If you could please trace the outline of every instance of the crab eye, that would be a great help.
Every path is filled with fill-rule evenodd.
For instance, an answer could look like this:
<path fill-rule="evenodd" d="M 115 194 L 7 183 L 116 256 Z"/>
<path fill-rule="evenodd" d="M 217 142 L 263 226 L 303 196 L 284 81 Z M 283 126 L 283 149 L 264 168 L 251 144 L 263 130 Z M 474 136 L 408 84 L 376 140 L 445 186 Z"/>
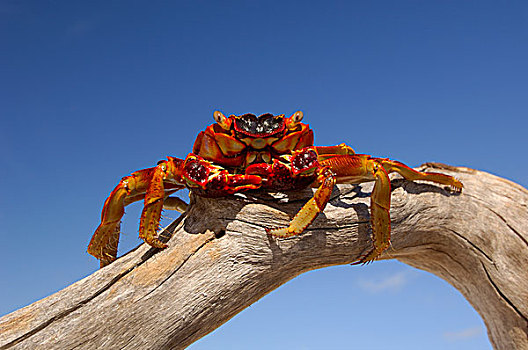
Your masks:
<path fill-rule="evenodd" d="M 299 122 L 303 119 L 303 113 L 302 111 L 298 111 L 294 113 L 291 118 L 296 122 L 298 123 Z"/>
<path fill-rule="evenodd" d="M 289 130 L 296 128 L 303 118 L 303 112 L 301 111 L 297 111 L 290 117 L 285 120 L 286 126 Z"/>
<path fill-rule="evenodd" d="M 215 111 L 213 114 L 214 119 L 223 129 L 228 130 L 230 129 L 230 124 L 229 119 L 224 116 L 220 111 Z"/>

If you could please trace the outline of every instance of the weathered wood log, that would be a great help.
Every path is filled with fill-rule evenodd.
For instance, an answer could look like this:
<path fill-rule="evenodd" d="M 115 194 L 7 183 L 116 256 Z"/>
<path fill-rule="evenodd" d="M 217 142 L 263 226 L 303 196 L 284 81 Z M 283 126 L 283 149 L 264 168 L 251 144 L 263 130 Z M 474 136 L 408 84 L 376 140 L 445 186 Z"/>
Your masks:
<path fill-rule="evenodd" d="M 263 227 L 283 225 L 294 215 L 311 194 L 311 190 L 281 196 L 262 193 L 230 198 L 210 199 L 192 197 L 190 209 L 164 231 L 164 235 L 171 235 L 168 249 L 161 251 L 142 245 L 105 268 L 62 290 L 0 319 L 0 349 L 181 349 L 212 331 L 269 292 L 303 272 L 327 266 L 352 263 L 370 248 L 369 199 L 372 183 L 359 186 L 337 186 L 324 213 L 300 236 L 287 239 L 274 239 L 267 236 Z M 491 342 L 496 349 L 528 349 L 528 191 L 519 185 L 486 173 L 469 169 L 429 164 L 421 167 L 444 172 L 459 178 L 466 185 L 462 194 L 454 194 L 439 186 L 424 182 L 413 183 L 394 176 L 391 212 L 392 222 L 392 246 L 383 254 L 382 259 L 397 259 L 412 266 L 434 273 L 449 282 L 462 293 L 484 319 Z"/>

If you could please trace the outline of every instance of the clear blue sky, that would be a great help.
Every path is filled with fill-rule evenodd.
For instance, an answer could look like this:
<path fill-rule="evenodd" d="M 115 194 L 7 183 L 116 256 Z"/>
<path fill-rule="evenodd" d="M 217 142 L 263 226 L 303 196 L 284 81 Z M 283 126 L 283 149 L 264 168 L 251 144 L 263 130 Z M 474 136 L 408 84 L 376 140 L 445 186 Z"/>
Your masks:
<path fill-rule="evenodd" d="M 98 269 L 98 262 L 84 251 L 98 222 L 103 201 L 124 174 L 153 165 L 167 155 L 186 156 L 198 132 L 212 121 L 212 111 L 218 108 L 227 114 L 304 111 L 305 119 L 316 132 L 316 143 L 323 145 L 346 142 L 359 152 L 393 158 L 414 166 L 431 160 L 489 171 L 527 186 L 528 34 L 528 4 L 524 1 L 197 1 L 20 1 L 0 1 L 0 176 L 3 188 L 0 200 L 0 282 L 0 314 L 8 313 L 65 287 Z M 191 347 L 197 349 L 287 348 L 292 349 L 487 349 L 490 345 L 480 317 L 454 288 L 436 277 L 395 262 L 378 262 L 366 267 L 335 267 L 304 274 L 273 292 Z M 139 204 L 127 209 L 121 253 L 137 245 Z"/>

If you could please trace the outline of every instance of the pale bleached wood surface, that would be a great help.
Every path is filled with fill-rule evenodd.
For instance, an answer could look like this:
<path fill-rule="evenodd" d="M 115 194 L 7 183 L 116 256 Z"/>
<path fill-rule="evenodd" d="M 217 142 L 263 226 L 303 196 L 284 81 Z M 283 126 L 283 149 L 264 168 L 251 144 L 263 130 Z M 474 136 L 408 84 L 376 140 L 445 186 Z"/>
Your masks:
<path fill-rule="evenodd" d="M 164 232 L 174 232 L 167 249 L 160 252 L 143 244 L 105 268 L 62 290 L 0 319 L 0 349 L 181 349 L 207 334 L 275 288 L 304 272 L 326 266 L 352 263 L 371 246 L 369 235 L 369 199 L 372 183 L 359 186 L 337 186 L 324 213 L 300 236 L 287 239 L 274 239 L 267 236 L 263 227 L 284 225 L 311 195 L 311 190 L 275 196 L 259 193 L 247 197 L 211 199 L 193 197 L 190 209 Z M 391 212 L 393 232 L 391 248 L 382 255 L 384 259 L 397 259 L 417 268 L 429 271 L 446 280 L 461 292 L 484 319 L 491 342 L 496 349 L 528 349 L 528 191 L 515 183 L 480 171 L 430 164 L 421 168 L 444 172 L 460 179 L 465 187 L 462 195 L 454 194 L 439 186 L 424 182 L 412 183 L 394 177 Z"/>

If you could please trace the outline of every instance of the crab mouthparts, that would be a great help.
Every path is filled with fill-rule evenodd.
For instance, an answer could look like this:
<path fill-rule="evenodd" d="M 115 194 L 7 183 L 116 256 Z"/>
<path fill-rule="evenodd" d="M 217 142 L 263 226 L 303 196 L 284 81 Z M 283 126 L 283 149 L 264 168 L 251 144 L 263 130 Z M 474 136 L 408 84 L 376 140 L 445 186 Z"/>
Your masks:
<path fill-rule="evenodd" d="M 252 114 L 245 114 L 241 116 L 236 116 L 235 119 L 234 127 L 236 131 L 251 137 L 266 137 L 281 132 L 285 129 L 284 119 L 282 115 L 277 116 L 267 113 L 257 117 Z"/>

